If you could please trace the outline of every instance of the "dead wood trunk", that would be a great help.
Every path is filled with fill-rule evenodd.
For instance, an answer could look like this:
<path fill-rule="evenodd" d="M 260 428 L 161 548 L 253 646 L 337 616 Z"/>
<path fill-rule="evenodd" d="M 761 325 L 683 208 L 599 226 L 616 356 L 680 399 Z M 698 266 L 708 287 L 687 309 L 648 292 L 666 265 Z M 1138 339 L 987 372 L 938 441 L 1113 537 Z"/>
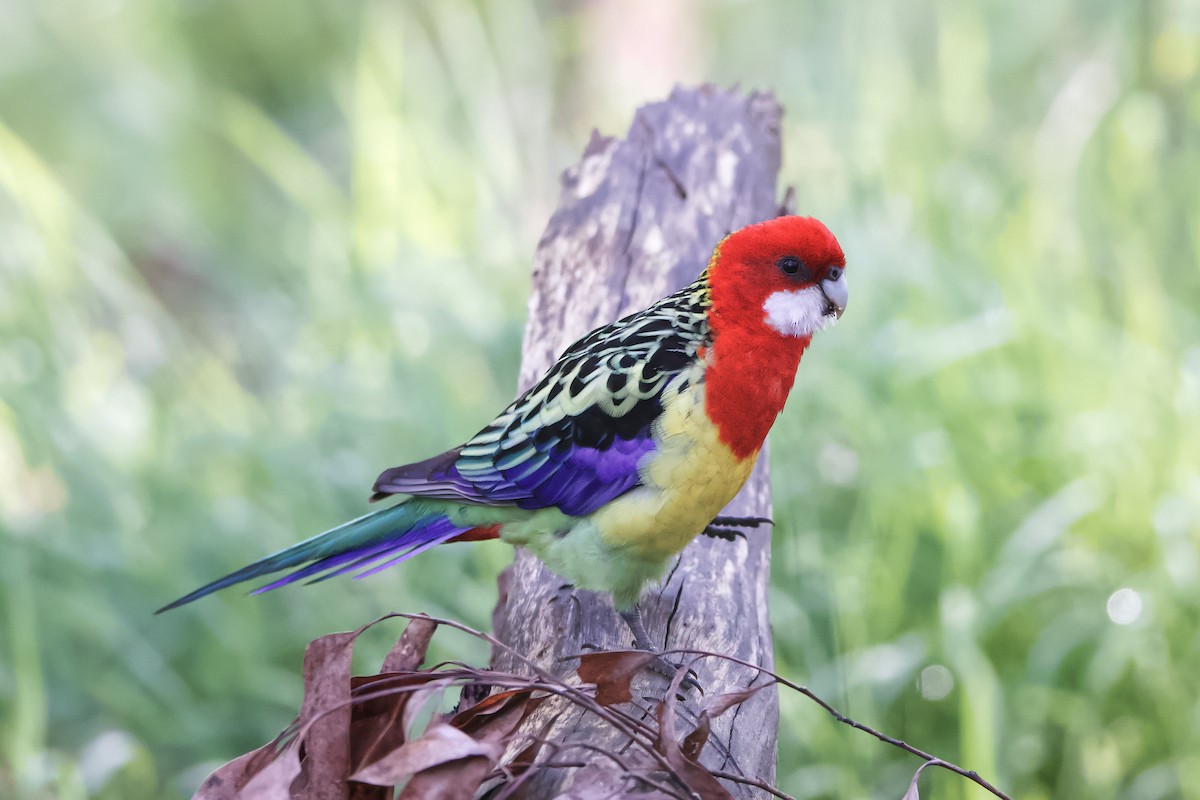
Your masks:
<path fill-rule="evenodd" d="M 771 95 L 706 88 L 676 90 L 668 100 L 641 108 L 624 140 L 593 136 L 580 162 L 565 172 L 561 197 L 536 252 L 519 388 L 529 387 L 570 343 L 591 329 L 636 310 L 693 280 L 706 264 L 714 245 L 728 232 L 779 214 L 776 183 L 780 160 L 780 108 Z M 770 530 L 765 527 L 733 542 L 701 537 L 689 545 L 657 589 L 642 600 L 649 632 L 664 648 L 685 647 L 725 653 L 768 668 L 774 663 L 768 609 Z M 571 675 L 579 662 L 568 657 L 588 649 L 628 648 L 632 639 L 607 597 L 569 588 L 530 554 L 519 550 L 514 564 L 501 576 L 501 598 L 493 615 L 496 636 L 558 675 Z M 701 758 L 706 767 L 774 783 L 778 708 L 775 690 L 765 690 L 715 721 L 713 735 Z M 548 797 L 594 791 L 598 785 L 621 787 L 622 776 L 614 764 L 584 750 L 572 749 L 569 760 L 589 762 L 587 768 L 542 770 L 528 797 Z M 576 740 L 618 751 L 621 739 L 596 719 L 575 711 L 562 715 L 548 737 L 561 744 Z M 700 683 L 710 697 L 761 681 L 755 671 L 713 658 L 697 664 Z M 725 514 L 770 516 L 770 492 L 765 457 Z M 666 680 L 648 673 L 634 682 L 635 697 L 662 698 Z M 554 709 L 547 703 L 525 729 L 538 730 Z M 496 667 L 521 672 L 522 665 L 497 652 Z M 736 797 L 752 796 L 755 790 L 726 780 L 725 785 Z M 695 722 L 695 695 L 681 714 Z"/>

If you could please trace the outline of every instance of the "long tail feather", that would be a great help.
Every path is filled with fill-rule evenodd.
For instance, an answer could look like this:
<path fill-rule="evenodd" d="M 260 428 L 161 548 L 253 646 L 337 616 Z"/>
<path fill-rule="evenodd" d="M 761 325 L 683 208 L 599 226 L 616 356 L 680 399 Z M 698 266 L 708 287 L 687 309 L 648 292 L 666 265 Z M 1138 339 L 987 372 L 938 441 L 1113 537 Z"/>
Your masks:
<path fill-rule="evenodd" d="M 355 577 L 365 577 L 460 535 L 472 528 L 457 526 L 426 502 L 412 501 L 374 512 L 341 525 L 260 560 L 200 588 L 158 610 L 157 614 L 187 604 L 219 590 L 244 581 L 294 567 L 300 568 L 253 591 L 257 594 L 306 578 L 316 582 L 361 568 L 366 569 Z"/>

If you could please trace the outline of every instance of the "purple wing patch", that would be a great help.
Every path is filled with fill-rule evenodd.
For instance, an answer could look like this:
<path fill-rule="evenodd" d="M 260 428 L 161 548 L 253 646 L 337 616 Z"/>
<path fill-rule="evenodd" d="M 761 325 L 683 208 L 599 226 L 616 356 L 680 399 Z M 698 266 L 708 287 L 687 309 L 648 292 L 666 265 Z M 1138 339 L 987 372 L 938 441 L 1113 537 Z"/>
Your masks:
<path fill-rule="evenodd" d="M 531 438 L 520 435 L 520 444 L 510 444 L 515 434 L 499 437 L 491 447 L 464 446 L 419 463 L 388 469 L 376 480 L 374 499 L 398 493 L 492 505 L 512 505 L 528 509 L 555 507 L 572 516 L 587 515 L 639 484 L 638 463 L 656 448 L 648 424 L 629 439 L 609 433 L 592 442 L 567 420 L 553 432 L 540 432 Z"/>
<path fill-rule="evenodd" d="M 655 444 L 648 434 L 633 440 L 615 439 L 606 450 L 583 446 L 572 447 L 561 462 L 550 461 L 529 479 L 514 479 L 515 484 L 528 487 L 530 498 L 516 502 L 518 506 L 525 508 L 556 506 L 566 514 L 577 516 L 589 514 L 608 502 L 625 493 L 639 482 L 638 463 L 646 455 L 655 449 Z"/>

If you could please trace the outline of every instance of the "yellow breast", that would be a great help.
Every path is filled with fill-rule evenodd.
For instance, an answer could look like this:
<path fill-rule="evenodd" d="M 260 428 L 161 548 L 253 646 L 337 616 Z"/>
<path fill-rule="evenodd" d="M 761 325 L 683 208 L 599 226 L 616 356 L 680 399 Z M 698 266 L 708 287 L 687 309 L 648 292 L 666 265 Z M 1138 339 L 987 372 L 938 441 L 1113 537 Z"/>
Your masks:
<path fill-rule="evenodd" d="M 716 426 L 708 419 L 704 409 L 704 384 L 698 380 L 701 366 L 692 374 L 682 376 L 663 392 L 663 411 L 654 431 L 658 446 L 639 467 L 642 485 L 598 510 L 593 518 L 606 545 L 650 561 L 665 559 L 683 549 L 742 488 L 753 468 L 758 452 L 741 460 L 719 440 Z M 677 388 L 685 383 L 688 387 L 682 391 Z"/>

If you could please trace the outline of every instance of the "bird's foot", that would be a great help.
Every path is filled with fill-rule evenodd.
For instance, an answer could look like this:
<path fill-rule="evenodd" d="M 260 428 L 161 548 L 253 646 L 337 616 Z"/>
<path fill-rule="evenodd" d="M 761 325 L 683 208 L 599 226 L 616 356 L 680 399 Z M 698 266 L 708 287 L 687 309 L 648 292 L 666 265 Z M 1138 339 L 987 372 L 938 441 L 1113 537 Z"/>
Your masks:
<path fill-rule="evenodd" d="M 762 517 L 734 517 L 718 516 L 702 531 L 704 535 L 728 541 L 733 541 L 737 538 L 745 538 L 745 533 L 737 528 L 756 528 L 763 524 L 773 525 L 773 519 Z"/>
<path fill-rule="evenodd" d="M 734 541 L 738 538 L 745 538 L 745 533 L 739 530 L 709 525 L 702 531 L 703 535 L 713 538 L 721 539 L 730 542 Z"/>
<path fill-rule="evenodd" d="M 756 528 L 762 525 L 774 525 L 774 521 L 771 518 L 761 517 L 716 516 L 710 524 L 717 525 Z"/>
<path fill-rule="evenodd" d="M 671 680 L 675 678 L 682 666 L 674 664 L 659 654 L 659 650 L 650 639 L 643 622 L 639 608 L 635 605 L 632 610 L 618 612 L 626 622 L 634 636 L 633 644 L 636 649 L 645 651 L 655 656 L 648 665 L 651 670 Z M 696 673 L 689 668 L 686 675 L 681 679 L 680 688 L 685 690 L 693 688 L 703 693 L 703 689 L 698 682 Z"/>
<path fill-rule="evenodd" d="M 682 665 L 673 663 L 661 655 L 657 655 L 648 665 L 652 671 L 667 678 L 669 681 L 674 679 L 683 667 Z M 699 683 L 697 673 L 689 668 L 679 684 L 681 690 L 686 691 L 692 688 L 704 695 L 703 689 Z"/>

